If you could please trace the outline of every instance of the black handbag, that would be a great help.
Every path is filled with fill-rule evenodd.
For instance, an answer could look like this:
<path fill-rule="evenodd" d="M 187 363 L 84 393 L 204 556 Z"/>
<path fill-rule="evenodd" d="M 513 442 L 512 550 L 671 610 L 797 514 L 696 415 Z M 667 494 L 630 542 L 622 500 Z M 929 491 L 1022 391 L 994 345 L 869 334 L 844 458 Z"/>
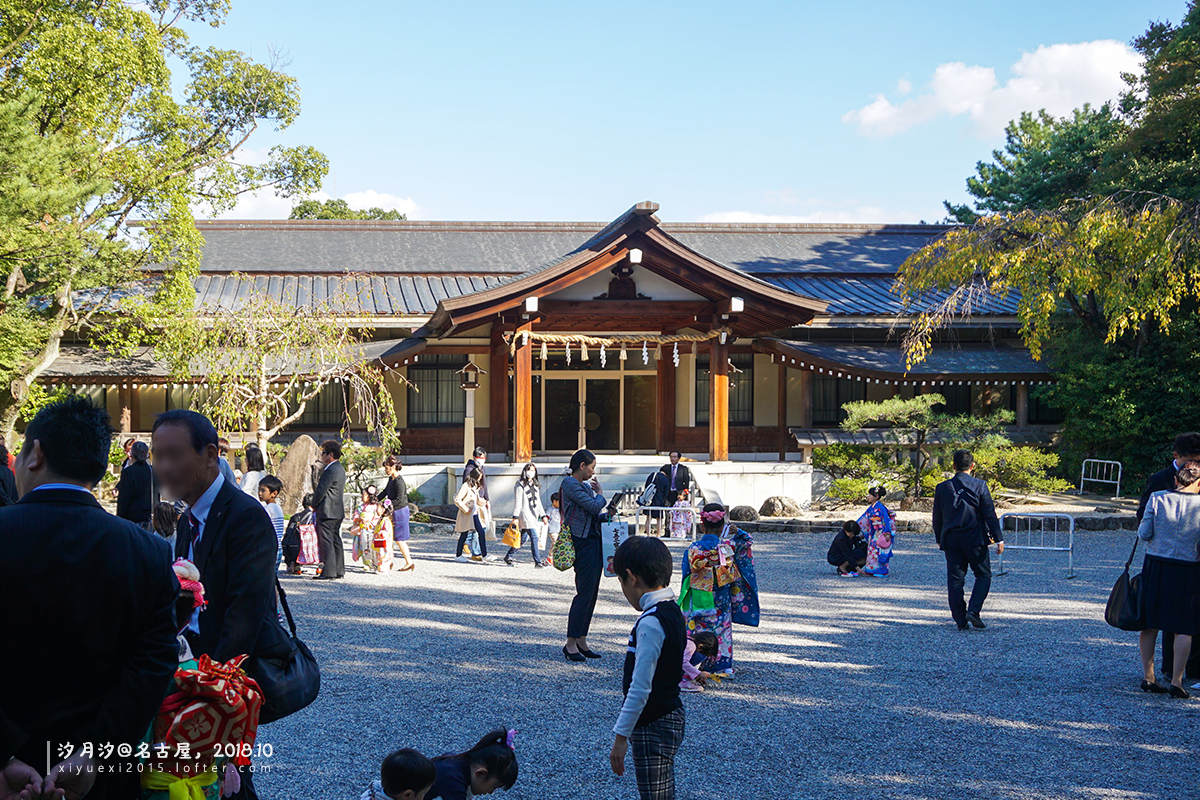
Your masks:
<path fill-rule="evenodd" d="M 1105 611 L 1105 620 L 1109 625 L 1124 631 L 1141 631 L 1146 628 L 1140 594 L 1140 574 L 1131 577 L 1129 572 L 1138 544 L 1138 537 L 1135 536 L 1134 546 L 1123 572 L 1116 582 L 1110 594 Z"/>
<path fill-rule="evenodd" d="M 296 626 L 282 587 L 276 578 L 276 588 L 290 631 L 291 653 L 284 657 L 256 657 L 252 660 L 248 671 L 258 684 L 264 699 L 259 720 L 260 724 L 269 723 L 291 715 L 311 704 L 319 694 L 321 681 L 319 665 L 311 651 L 296 635 Z"/>

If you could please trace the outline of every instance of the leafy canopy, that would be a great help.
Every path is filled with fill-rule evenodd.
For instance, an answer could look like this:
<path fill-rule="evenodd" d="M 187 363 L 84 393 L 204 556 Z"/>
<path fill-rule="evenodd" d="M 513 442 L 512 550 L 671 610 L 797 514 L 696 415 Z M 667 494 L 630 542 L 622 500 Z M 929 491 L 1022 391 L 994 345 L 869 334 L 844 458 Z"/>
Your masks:
<path fill-rule="evenodd" d="M 406 220 L 407 216 L 395 209 L 385 210 L 376 206 L 365 210 L 354 210 L 344 199 L 330 199 L 323 203 L 317 200 L 308 199 L 302 201 L 295 206 L 290 214 L 289 219 L 300 220 L 308 219 L 319 220 Z"/>

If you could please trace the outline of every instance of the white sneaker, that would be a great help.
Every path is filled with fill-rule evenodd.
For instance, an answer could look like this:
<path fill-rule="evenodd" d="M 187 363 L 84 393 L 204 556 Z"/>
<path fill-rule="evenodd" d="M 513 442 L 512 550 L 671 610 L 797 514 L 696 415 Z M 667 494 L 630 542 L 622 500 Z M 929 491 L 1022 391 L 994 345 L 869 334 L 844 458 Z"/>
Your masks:
<path fill-rule="evenodd" d="M 471 559 L 467 555 L 463 555 L 455 558 L 455 562 L 465 563 L 469 563 Z"/>
<path fill-rule="evenodd" d="M 704 688 L 700 685 L 692 681 L 685 681 L 680 684 L 680 692 L 690 693 L 703 692 Z"/>
<path fill-rule="evenodd" d="M 483 558 L 483 561 L 490 563 L 493 563 L 501 560 L 501 557 L 493 554 L 494 555 L 489 555 Z"/>

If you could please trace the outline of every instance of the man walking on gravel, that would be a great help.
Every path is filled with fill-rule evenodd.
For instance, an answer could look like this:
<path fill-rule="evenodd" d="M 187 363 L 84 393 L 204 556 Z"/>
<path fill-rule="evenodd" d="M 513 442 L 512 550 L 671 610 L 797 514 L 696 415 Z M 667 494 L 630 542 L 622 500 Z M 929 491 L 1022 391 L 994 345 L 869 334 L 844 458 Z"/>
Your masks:
<path fill-rule="evenodd" d="M 960 632 L 968 629 L 968 623 L 978 629 L 986 628 L 979 615 L 989 592 L 992 578 L 989 544 L 996 541 L 999 554 L 1004 552 L 1003 536 L 987 484 L 971 475 L 976 465 L 970 451 L 960 449 L 953 452 L 954 476 L 936 486 L 933 511 L 933 525 L 936 541 L 946 555 L 949 604 L 952 616 Z M 967 566 L 974 572 L 975 580 L 969 605 L 963 600 Z"/>

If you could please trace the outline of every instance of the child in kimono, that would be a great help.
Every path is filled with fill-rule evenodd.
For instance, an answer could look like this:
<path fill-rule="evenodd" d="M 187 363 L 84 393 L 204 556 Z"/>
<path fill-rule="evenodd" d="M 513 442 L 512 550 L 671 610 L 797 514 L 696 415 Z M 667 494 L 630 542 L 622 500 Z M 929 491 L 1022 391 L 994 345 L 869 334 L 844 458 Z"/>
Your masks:
<path fill-rule="evenodd" d="M 694 527 L 694 520 L 687 489 L 680 489 L 678 498 L 673 507 L 677 509 L 689 509 L 670 512 L 669 532 L 671 538 L 680 539 L 690 538 Z"/>
<path fill-rule="evenodd" d="M 752 554 L 753 539 L 749 534 L 728 523 L 724 506 L 716 503 L 704 505 L 700 515 L 704 536 L 689 546 L 683 558 L 683 589 L 680 599 L 680 605 L 687 622 L 688 633 L 710 632 L 718 639 L 718 654 L 712 661 L 712 672 L 731 679 L 734 674 L 732 652 L 732 623 L 758 626 L 760 614 L 757 583 Z"/>
<path fill-rule="evenodd" d="M 864 575 L 883 577 L 889 574 L 888 565 L 891 559 L 895 533 L 894 519 L 890 511 L 882 502 L 887 490 L 882 485 L 870 488 L 869 493 L 872 503 L 857 521 L 864 533 L 867 547 L 865 565 L 862 571 Z"/>
<path fill-rule="evenodd" d="M 382 762 L 379 779 L 375 780 L 361 796 L 359 800 L 423 800 L 428 795 L 432 797 L 431 793 L 437 776 L 436 768 L 432 762 L 414 749 L 402 749 L 389 754 Z"/>
<path fill-rule="evenodd" d="M 714 633 L 699 631 L 688 636 L 685 645 L 683 663 L 684 678 L 680 683 L 680 690 L 684 692 L 700 692 L 704 690 L 703 682 L 713 679 L 713 674 L 700 669 L 706 662 L 717 659 L 718 653 L 719 641 Z"/>
<path fill-rule="evenodd" d="M 867 545 L 862 535 L 859 523 L 851 519 L 843 523 L 842 530 L 838 532 L 830 546 L 827 556 L 828 562 L 837 568 L 838 574 L 843 577 L 858 577 L 859 569 L 865 565 L 867 556 Z"/>
<path fill-rule="evenodd" d="M 378 574 L 392 569 L 394 565 L 392 546 L 392 514 L 389 502 L 381 504 L 378 500 L 376 486 L 370 486 L 363 490 L 362 497 L 363 506 L 353 519 L 352 531 L 355 536 L 355 549 L 367 572 Z"/>

